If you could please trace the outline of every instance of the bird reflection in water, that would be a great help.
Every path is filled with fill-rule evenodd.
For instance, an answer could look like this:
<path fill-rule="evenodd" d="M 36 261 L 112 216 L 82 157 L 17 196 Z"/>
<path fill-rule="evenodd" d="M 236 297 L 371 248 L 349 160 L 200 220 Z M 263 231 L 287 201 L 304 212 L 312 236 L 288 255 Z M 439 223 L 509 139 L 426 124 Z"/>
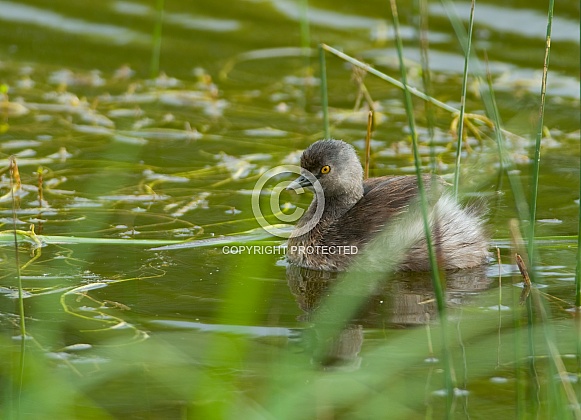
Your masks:
<path fill-rule="evenodd" d="M 301 348 L 312 355 L 313 362 L 327 369 L 357 370 L 361 363 L 360 353 L 363 345 L 365 329 L 396 329 L 407 328 L 424 324 L 430 320 L 437 319 L 437 307 L 432 285 L 430 273 L 415 273 L 405 272 L 386 275 L 384 280 L 377 282 L 372 287 L 368 284 L 358 284 L 345 290 L 344 299 L 361 299 L 362 303 L 351 318 L 346 320 L 342 319 L 342 312 L 325 303 L 325 297 L 333 293 L 333 285 L 338 282 L 341 273 L 311 270 L 290 264 L 287 266 L 286 275 L 289 288 L 303 314 L 299 316 L 299 320 L 313 325 L 298 331 L 298 341 Z M 487 266 L 480 266 L 472 269 L 446 272 L 445 300 L 448 307 L 458 307 L 467 303 L 474 294 L 488 289 L 493 279 L 487 276 Z M 336 329 L 337 322 L 343 325 L 339 332 L 328 338 L 328 328 Z M 317 321 L 325 318 L 325 323 Z"/>

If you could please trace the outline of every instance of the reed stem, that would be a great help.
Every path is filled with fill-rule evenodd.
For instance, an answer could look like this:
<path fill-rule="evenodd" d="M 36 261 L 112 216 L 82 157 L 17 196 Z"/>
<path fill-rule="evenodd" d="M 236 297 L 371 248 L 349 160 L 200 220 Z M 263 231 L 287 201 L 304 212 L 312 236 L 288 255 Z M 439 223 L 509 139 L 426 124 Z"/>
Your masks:
<path fill-rule="evenodd" d="M 300 17 L 299 21 L 300 25 L 300 35 L 301 47 L 303 51 L 303 55 L 308 59 L 310 56 L 310 33 L 308 17 L 308 0 L 301 0 L 300 5 Z"/>
<path fill-rule="evenodd" d="M 447 393 L 447 410 L 449 415 L 451 413 L 454 387 L 454 383 L 450 358 L 447 346 L 447 322 L 445 302 L 432 240 L 428 211 L 428 203 L 423 182 L 421 164 L 421 158 L 419 152 L 418 141 L 415 123 L 411 93 L 407 83 L 407 73 L 404 61 L 403 52 L 403 45 L 399 28 L 399 21 L 396 0 L 390 0 L 396 42 L 396 46 L 400 68 L 402 84 L 404 92 L 404 100 L 412 141 L 412 146 L 420 200 L 420 205 L 423 221 L 428 253 L 431 267 L 432 279 L 438 312 L 441 320 L 445 382 Z"/>
<path fill-rule="evenodd" d="M 541 144 L 543 133 L 543 126 L 546 96 L 546 87 L 550 55 L 552 24 L 553 16 L 554 0 L 550 0 L 549 5 L 546 34 L 546 43 L 541 86 L 541 100 L 539 112 L 538 124 L 535 145 L 535 151 L 533 163 L 532 184 L 530 211 L 528 254 L 531 271 L 534 272 L 534 243 L 536 219 L 538 192 L 541 152 Z"/>
<path fill-rule="evenodd" d="M 23 387 L 26 344 L 26 333 L 25 314 L 23 292 L 19 254 L 17 227 L 17 218 L 15 190 L 20 189 L 21 183 L 16 158 L 12 155 L 10 158 L 10 185 L 12 208 L 13 234 L 15 255 L 15 264 L 18 292 L 18 309 L 19 317 L 20 345 L 19 364 L 18 377 L 16 383 L 18 387 L 17 412 L 17 418 L 19 418 L 21 411 L 21 399 Z"/>
<path fill-rule="evenodd" d="M 468 36 L 466 40 L 466 45 L 464 49 L 464 64 L 462 84 L 461 99 L 460 111 L 457 134 L 458 134 L 456 154 L 456 162 L 454 174 L 454 181 L 453 185 L 454 191 L 454 196 L 457 197 L 458 195 L 460 172 L 460 167 L 462 146 L 464 131 L 464 118 L 466 103 L 466 97 L 468 73 L 469 63 L 473 30 L 474 13 L 475 5 L 475 0 L 472 0 L 471 5 Z"/>
<path fill-rule="evenodd" d="M 20 327 L 20 332 L 22 340 L 25 340 L 26 333 L 25 320 L 25 316 L 23 300 L 23 289 L 20 269 L 19 252 L 18 242 L 17 225 L 16 203 L 15 190 L 20 189 L 20 179 L 16 159 L 13 155 L 10 159 L 10 183 L 12 207 L 13 232 L 15 255 L 15 264 L 18 289 L 18 304 Z"/>
<path fill-rule="evenodd" d="M 578 215 L 578 223 L 577 246 L 577 263 L 576 267 L 575 290 L 575 305 L 578 309 L 581 308 L 581 202 Z M 580 186 L 579 197 L 581 197 L 581 168 L 579 172 L 580 182 Z"/>
<path fill-rule="evenodd" d="M 326 139 L 330 138 L 329 116 L 328 111 L 328 93 L 327 86 L 326 63 L 324 51 L 324 44 L 320 44 L 319 47 L 320 76 L 321 82 L 321 102 L 323 115 L 324 135 Z"/>
<path fill-rule="evenodd" d="M 358 60 L 324 43 L 320 46 L 325 50 L 350 63 L 359 67 L 381 79 L 386 81 L 402 89 L 407 89 L 412 94 L 422 99 L 430 102 L 451 113 L 458 113 L 459 110 L 451 106 L 425 94 L 419 90 L 385 74 L 375 69 L 369 65 Z"/>
<path fill-rule="evenodd" d="M 422 83 L 424 92 L 430 97 L 432 87 L 429 63 L 428 14 L 428 0 L 419 0 L 418 6 L 420 19 L 419 24 L 419 34 L 422 74 Z M 424 101 L 424 108 L 425 112 L 429 138 L 430 154 L 430 171 L 436 174 L 437 165 L 434 140 L 435 136 L 435 115 L 433 105 L 430 101 Z"/>
<path fill-rule="evenodd" d="M 310 58 L 311 53 L 310 50 L 310 44 L 311 40 L 310 35 L 310 31 L 308 17 L 308 0 L 300 0 L 300 14 L 299 18 L 300 30 L 300 42 L 304 65 L 304 74 L 303 95 L 298 98 L 298 106 L 302 109 L 306 109 L 307 103 L 307 99 L 309 96 L 309 81 L 312 75 L 312 72 Z"/>
<path fill-rule="evenodd" d="M 368 118 L 366 136 L 366 149 L 365 162 L 364 175 L 364 179 L 368 179 L 369 175 L 370 158 L 371 152 L 371 134 L 373 126 L 373 110 L 368 111 Z"/>
<path fill-rule="evenodd" d="M 150 77 L 154 78 L 159 76 L 162 33 L 163 20 L 164 10 L 164 0 L 157 0 L 156 5 L 156 20 L 153 32 L 152 47 L 152 56 L 150 66 Z"/>

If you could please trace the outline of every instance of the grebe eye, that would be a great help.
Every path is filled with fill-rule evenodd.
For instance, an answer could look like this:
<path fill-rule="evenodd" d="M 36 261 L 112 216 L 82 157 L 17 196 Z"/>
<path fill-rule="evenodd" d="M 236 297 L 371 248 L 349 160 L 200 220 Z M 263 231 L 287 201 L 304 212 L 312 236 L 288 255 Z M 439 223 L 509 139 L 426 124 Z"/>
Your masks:
<path fill-rule="evenodd" d="M 330 172 L 331 169 L 330 166 L 326 165 L 322 167 L 320 171 L 322 174 L 326 174 Z"/>

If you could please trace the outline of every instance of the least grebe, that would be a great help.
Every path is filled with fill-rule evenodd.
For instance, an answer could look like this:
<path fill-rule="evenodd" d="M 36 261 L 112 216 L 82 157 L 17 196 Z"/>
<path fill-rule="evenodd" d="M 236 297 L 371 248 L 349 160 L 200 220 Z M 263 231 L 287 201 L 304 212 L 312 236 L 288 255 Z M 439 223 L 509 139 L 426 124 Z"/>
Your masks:
<path fill-rule="evenodd" d="M 422 215 L 418 198 L 419 194 L 416 176 L 387 176 L 363 180 L 362 166 L 353 147 L 342 140 L 319 140 L 304 151 L 301 157 L 301 176 L 290 184 L 288 189 L 307 188 L 313 189 L 313 184 L 319 182 L 323 194 L 315 194 L 310 206 L 298 222 L 288 242 L 287 257 L 290 263 L 316 270 L 343 271 L 352 263 L 356 254 L 363 254 L 366 246 L 381 251 L 381 245 L 373 248 L 370 243 L 383 241 L 387 255 L 376 256 L 370 265 L 376 265 L 384 259 L 386 265 L 399 270 L 426 271 L 430 269 Z M 423 181 L 429 204 L 429 222 L 439 267 L 446 270 L 470 268 L 485 263 L 488 255 L 488 240 L 483 228 L 482 209 L 477 206 L 462 207 L 446 192 L 447 184 L 441 177 L 425 175 Z M 391 230 L 389 237 L 382 233 Z M 366 267 L 374 269 L 382 267 Z"/>

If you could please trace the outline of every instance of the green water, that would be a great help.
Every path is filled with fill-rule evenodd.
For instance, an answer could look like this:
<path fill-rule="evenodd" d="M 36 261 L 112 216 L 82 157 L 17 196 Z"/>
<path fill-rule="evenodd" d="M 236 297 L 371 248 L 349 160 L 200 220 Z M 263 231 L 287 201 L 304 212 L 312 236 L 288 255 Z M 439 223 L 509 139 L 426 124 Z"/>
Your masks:
<path fill-rule="evenodd" d="M 153 250 L 177 240 L 216 240 L 223 235 L 236 235 L 236 244 L 278 246 L 285 241 L 262 233 L 251 207 L 251 193 L 261 173 L 280 164 L 297 163 L 300 151 L 323 135 L 316 45 L 322 41 L 399 79 L 388 2 L 310 2 L 307 12 L 311 50 L 301 50 L 300 1 L 165 2 L 158 76 L 151 78 L 153 35 L 158 15 L 152 1 L 0 1 L 0 84 L 7 93 L 0 103 L 0 230 L 10 233 L 13 226 L 8 157 L 15 154 L 22 180 L 17 217 L 17 229 L 65 239 L 35 249 L 28 241 L 20 244 L 17 263 L 13 245 L 4 239 L 0 248 L 0 326 L 2 417 L 51 418 L 440 418 L 448 410 L 463 418 L 511 418 L 524 413 L 545 418 L 570 415 L 575 402 L 566 397 L 542 337 L 556 335 L 574 397 L 580 397 L 576 328 L 573 317 L 576 250 L 579 189 L 579 2 L 558 2 L 555 9 L 539 189 L 537 275 L 547 319 L 535 312 L 536 327 L 527 336 L 525 306 L 518 304 L 520 277 L 510 245 L 509 221 L 518 217 L 508 176 L 499 173 L 497 149 L 492 138 L 468 139 L 472 149 L 462 156 L 461 191 L 465 197 L 484 196 L 490 207 L 489 230 L 502 255 L 480 271 L 449 275 L 446 297 L 449 308 L 453 368 L 459 390 L 452 408 L 446 408 L 439 323 L 429 275 L 398 275 L 371 292 L 362 290 L 366 302 L 332 341 L 331 351 L 321 358 L 316 349 L 326 335 L 317 317 L 340 310 L 320 305 L 335 276 L 288 269 L 282 255 L 226 254 L 221 243 Z M 543 2 L 485 2 L 476 4 L 474 51 L 483 63 L 486 50 L 503 127 L 518 135 L 507 142 L 514 176 L 528 197 L 544 50 L 547 5 Z M 363 79 L 377 110 L 370 175 L 411 174 L 413 166 L 402 91 L 369 75 Z M 429 4 L 430 60 L 434 98 L 459 107 L 463 57 L 457 36 L 442 5 Z M 328 53 L 327 62 L 331 135 L 354 144 L 362 157 L 367 116 L 351 67 Z M 399 2 L 410 84 L 421 87 L 420 52 L 417 39 L 417 13 L 412 2 Z M 452 181 L 456 142 L 450 132 L 451 114 L 437 110 L 435 132 L 436 172 Z M 27 327 L 26 356 L 21 366 L 16 271 L 20 264 Z M 424 168 L 430 167 L 429 137 L 423 102 L 414 100 Z M 468 85 L 467 112 L 482 114 L 484 109 L 474 77 Z M 283 192 L 281 202 L 305 208 L 311 198 Z M 457 9 L 466 24 L 470 3 L 457 3 Z M 37 172 L 42 171 L 43 201 L 39 207 Z M 533 352 L 537 358 L 533 368 L 527 358 Z M 71 237 L 81 238 L 80 244 L 65 243 Z"/>

